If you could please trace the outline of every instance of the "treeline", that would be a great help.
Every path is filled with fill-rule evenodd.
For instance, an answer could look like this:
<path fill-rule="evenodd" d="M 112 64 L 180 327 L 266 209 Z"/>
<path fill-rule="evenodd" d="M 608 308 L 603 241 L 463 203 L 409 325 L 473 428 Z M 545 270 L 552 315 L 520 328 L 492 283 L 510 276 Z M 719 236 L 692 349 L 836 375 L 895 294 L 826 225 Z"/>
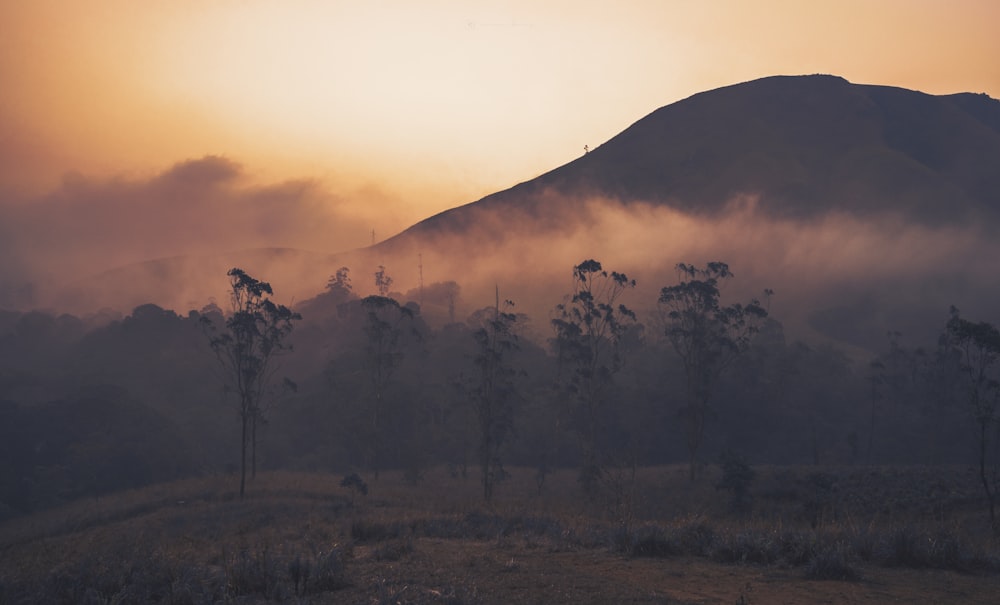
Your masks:
<path fill-rule="evenodd" d="M 75 317 L 41 312 L 0 312 L 0 514 L 10 516 L 77 498 L 193 474 L 235 472 L 243 466 L 247 425 L 254 430 L 253 467 L 357 472 L 373 480 L 381 469 L 400 469 L 415 482 L 430 465 L 447 465 L 456 476 L 483 482 L 484 497 L 490 497 L 511 466 L 533 468 L 542 490 L 547 471 L 559 467 L 579 468 L 582 488 L 591 489 L 608 473 L 628 466 L 686 462 L 694 479 L 701 467 L 735 452 L 752 462 L 825 465 L 977 463 L 979 438 L 995 438 L 992 415 L 985 433 L 969 405 L 966 363 L 943 315 L 941 342 L 908 347 L 902 334 L 888 334 L 885 349 L 870 359 L 853 358 L 835 347 L 788 340 L 779 319 L 766 313 L 771 292 L 762 290 L 762 300 L 722 301 L 723 284 L 734 277 L 726 264 L 678 265 L 678 282 L 664 285 L 654 312 L 642 317 L 632 310 L 633 280 L 590 259 L 572 268 L 576 288 L 553 303 L 549 318 L 527 317 L 498 290 L 493 300 L 462 302 L 460 285 L 451 281 L 400 294 L 382 266 L 374 275 L 375 295 L 359 296 L 345 267 L 332 276 L 323 294 L 297 305 L 281 340 L 282 352 L 254 403 L 241 402 L 233 368 L 219 363 L 219 335 L 234 336 L 234 309 L 211 306 L 183 314 L 143 304 L 126 316 Z M 458 308 L 480 307 L 466 318 L 456 317 Z"/>

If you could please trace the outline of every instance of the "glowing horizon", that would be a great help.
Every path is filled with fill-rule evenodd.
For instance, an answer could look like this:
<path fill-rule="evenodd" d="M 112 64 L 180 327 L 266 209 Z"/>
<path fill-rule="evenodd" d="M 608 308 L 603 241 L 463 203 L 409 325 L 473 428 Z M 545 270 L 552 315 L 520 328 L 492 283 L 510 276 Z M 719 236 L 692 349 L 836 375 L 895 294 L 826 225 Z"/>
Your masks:
<path fill-rule="evenodd" d="M 1000 98 L 1000 41 L 991 29 L 1000 19 L 1000 4 L 974 0 L 952 3 L 888 1 L 875 8 L 858 0 L 815 7 L 779 2 L 749 4 L 734 0 L 674 6 L 661 2 L 634 2 L 613 8 L 596 3 L 518 1 L 469 5 L 458 1 L 358 3 L 249 1 L 212 3 L 99 1 L 86 3 L 0 2 L 0 19 L 8 25 L 0 61 L 0 86 L 6 91 L 0 119 L 0 190 L 51 190 L 66 173 L 148 176 L 186 159 L 219 154 L 244 164 L 249 175 L 260 179 L 309 178 L 355 189 L 375 185 L 409 199 L 408 214 L 414 220 L 531 178 L 578 156 L 586 145 L 596 147 L 654 109 L 699 92 L 770 75 L 830 72 L 857 83 L 894 85 L 935 94 L 981 91 Z"/>

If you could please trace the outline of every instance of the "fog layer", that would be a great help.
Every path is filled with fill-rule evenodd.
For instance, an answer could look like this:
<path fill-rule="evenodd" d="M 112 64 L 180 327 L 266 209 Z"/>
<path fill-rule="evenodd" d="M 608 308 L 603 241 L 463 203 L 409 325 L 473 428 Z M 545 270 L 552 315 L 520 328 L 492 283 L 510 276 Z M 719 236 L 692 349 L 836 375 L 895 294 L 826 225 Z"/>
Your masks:
<path fill-rule="evenodd" d="M 973 315 L 989 315 L 1000 297 L 992 279 L 1000 244 L 990 237 L 990 225 L 953 223 L 936 228 L 894 212 L 864 217 L 834 210 L 808 219 L 769 216 L 751 193 L 731 198 L 720 213 L 694 215 L 660 204 L 544 194 L 530 204 L 472 207 L 442 227 L 412 230 L 370 249 L 373 228 L 381 240 L 400 201 L 373 188 L 349 200 L 314 181 L 300 180 L 264 185 L 253 184 L 239 164 L 227 158 L 209 157 L 179 163 L 151 179 L 96 180 L 69 175 L 59 189 L 44 197 L 1 205 L 0 307 L 11 309 L 43 308 L 87 314 L 108 307 L 124 312 L 149 301 L 181 312 L 226 299 L 226 269 L 236 265 L 273 284 L 278 298 L 287 303 L 316 296 L 339 266 L 349 266 L 359 294 L 374 293 L 371 275 L 382 264 L 395 281 L 394 290 L 419 292 L 422 285 L 453 281 L 462 288 L 459 315 L 489 302 L 496 286 L 545 326 L 550 309 L 572 290 L 571 266 L 591 257 L 639 282 L 628 304 L 641 311 L 653 311 L 659 289 L 676 281 L 676 263 L 727 262 L 736 276 L 725 293 L 735 299 L 761 295 L 764 288 L 776 290 L 771 310 L 799 335 L 827 337 L 866 347 L 881 342 L 889 329 L 924 337 L 934 333 L 952 303 Z"/>

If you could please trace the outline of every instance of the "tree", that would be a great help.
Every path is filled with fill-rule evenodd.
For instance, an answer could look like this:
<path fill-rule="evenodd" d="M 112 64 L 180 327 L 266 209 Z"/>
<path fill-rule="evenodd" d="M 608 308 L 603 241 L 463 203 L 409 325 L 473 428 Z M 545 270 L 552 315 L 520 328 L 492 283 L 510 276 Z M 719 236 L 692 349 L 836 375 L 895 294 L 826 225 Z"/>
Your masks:
<path fill-rule="evenodd" d="M 336 270 L 335 274 L 329 278 L 326 288 L 339 299 L 345 299 L 349 297 L 352 291 L 352 287 L 351 280 L 349 276 L 349 267 L 343 266 Z"/>
<path fill-rule="evenodd" d="M 690 477 L 692 481 L 696 478 L 697 458 L 703 441 L 706 423 L 710 411 L 709 402 L 720 377 L 749 346 L 753 336 L 758 330 L 759 321 L 767 316 L 767 312 L 756 299 L 747 304 L 720 305 L 721 283 L 734 276 L 725 262 L 710 262 L 703 269 L 682 263 L 677 265 L 679 284 L 662 288 L 658 303 L 666 312 L 665 334 L 682 363 L 686 380 L 686 404 L 680 413 L 685 421 L 687 442 L 690 458 Z"/>
<path fill-rule="evenodd" d="M 370 408 L 369 465 L 377 479 L 380 471 L 381 439 L 386 390 L 394 372 L 402 358 L 399 341 L 402 334 L 402 322 L 413 319 L 413 313 L 410 308 L 400 305 L 394 298 L 378 295 L 372 295 L 360 300 L 365 313 L 363 330 L 367 338 L 365 364 L 369 378 L 370 394 Z"/>
<path fill-rule="evenodd" d="M 251 458 L 251 477 L 255 477 L 257 424 L 262 420 L 262 405 L 274 383 L 280 356 L 292 350 L 286 340 L 292 331 L 294 322 L 302 317 L 283 305 L 277 305 L 270 298 L 273 294 L 270 284 L 255 279 L 239 268 L 233 268 L 227 274 L 230 279 L 230 314 L 225 323 L 225 331 L 219 332 L 207 317 L 202 319 L 209 336 L 210 344 L 222 367 L 228 390 L 235 393 L 238 399 L 238 411 L 241 422 L 241 460 L 240 497 L 244 497 L 246 480 L 247 450 L 249 445 Z M 285 384 L 292 384 L 285 378 Z"/>
<path fill-rule="evenodd" d="M 552 323 L 556 335 L 554 341 L 560 366 L 569 366 L 569 374 L 565 379 L 565 394 L 575 405 L 577 430 L 582 438 L 583 462 L 581 468 L 580 480 L 587 492 L 592 492 L 601 473 L 601 413 L 607 402 L 606 394 L 613 384 L 613 378 L 623 365 L 618 345 L 629 327 L 636 323 L 635 313 L 618 301 L 625 291 L 637 285 L 623 273 L 607 272 L 598 261 L 590 259 L 572 268 L 575 288 L 568 302 L 557 305 Z"/>
<path fill-rule="evenodd" d="M 750 493 L 750 487 L 757 474 L 744 457 L 731 449 L 727 449 L 719 456 L 718 463 L 722 472 L 722 476 L 715 486 L 717 490 L 727 490 L 730 494 L 730 510 L 739 513 L 749 512 L 752 507 L 752 497 Z"/>
<path fill-rule="evenodd" d="M 513 400 L 515 396 L 515 384 L 516 370 L 510 365 L 508 356 L 518 349 L 517 337 L 513 330 L 517 317 L 511 310 L 515 304 L 507 299 L 502 306 L 497 289 L 495 305 L 473 315 L 470 322 L 478 326 L 473 335 L 476 345 L 476 352 L 473 361 L 477 369 L 477 383 L 470 393 L 476 416 L 479 443 L 478 454 L 481 471 L 484 499 L 488 502 L 492 497 L 495 483 L 504 473 L 499 453 L 507 437 L 513 429 Z"/>
<path fill-rule="evenodd" d="M 379 265 L 378 270 L 374 273 L 376 289 L 379 297 L 387 297 L 394 280 L 388 275 L 383 265 Z"/>
<path fill-rule="evenodd" d="M 947 348 L 957 355 L 970 412 L 976 426 L 976 447 L 980 479 L 989 506 L 991 526 L 997 532 L 996 510 L 996 492 L 998 479 L 995 464 L 991 477 L 988 473 L 988 455 L 991 441 L 990 434 L 997 422 L 997 404 L 1000 397 L 1000 383 L 997 378 L 1000 367 L 1000 331 L 992 324 L 985 322 L 974 322 L 961 318 L 958 308 L 951 307 L 951 316 L 946 325 L 943 341 Z"/>

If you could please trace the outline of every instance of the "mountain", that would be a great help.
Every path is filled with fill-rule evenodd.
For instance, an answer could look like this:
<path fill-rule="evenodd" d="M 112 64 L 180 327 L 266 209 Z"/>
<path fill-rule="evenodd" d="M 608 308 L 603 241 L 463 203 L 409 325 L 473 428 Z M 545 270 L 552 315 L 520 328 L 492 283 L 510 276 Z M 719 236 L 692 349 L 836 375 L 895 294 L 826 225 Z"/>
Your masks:
<path fill-rule="evenodd" d="M 636 201 L 660 204 L 687 212 L 710 214 L 723 210 L 734 195 L 758 194 L 760 206 L 771 217 L 813 218 L 834 210 L 867 216 L 896 211 L 913 220 L 932 225 L 982 217 L 995 220 L 1000 212 L 1000 102 L 983 94 L 931 95 L 899 88 L 853 84 L 837 76 L 815 75 L 771 77 L 701 93 L 655 111 L 591 152 L 538 178 L 424 220 L 385 245 L 390 248 L 410 238 L 461 232 L 481 222 L 482 212 L 513 212 L 537 219 L 542 226 L 562 223 L 561 217 L 552 217 L 544 201 L 553 197 L 581 199 L 598 195 L 625 204 Z"/>
<path fill-rule="evenodd" d="M 372 252 L 391 266 L 415 266 L 419 255 L 423 275 L 435 268 L 462 283 L 479 280 L 475 295 L 484 300 L 496 282 L 524 298 L 541 297 L 548 302 L 535 306 L 543 312 L 567 290 L 571 264 L 593 257 L 634 274 L 645 287 L 636 306 L 653 307 L 659 287 L 675 281 L 675 263 L 729 262 L 738 277 L 733 295 L 750 296 L 768 286 L 778 291 L 777 311 L 800 332 L 870 348 L 883 346 L 889 329 L 933 339 L 952 304 L 974 313 L 995 313 L 1000 297 L 994 286 L 994 261 L 1000 254 L 993 235 L 1000 224 L 1000 102 L 983 94 L 931 95 L 901 88 L 854 84 L 833 75 L 771 77 L 704 92 L 656 110 L 591 152 L 532 180 L 431 217 L 377 246 Z"/>

